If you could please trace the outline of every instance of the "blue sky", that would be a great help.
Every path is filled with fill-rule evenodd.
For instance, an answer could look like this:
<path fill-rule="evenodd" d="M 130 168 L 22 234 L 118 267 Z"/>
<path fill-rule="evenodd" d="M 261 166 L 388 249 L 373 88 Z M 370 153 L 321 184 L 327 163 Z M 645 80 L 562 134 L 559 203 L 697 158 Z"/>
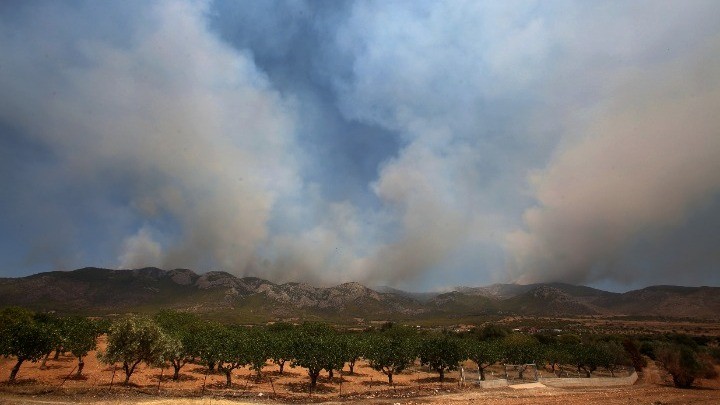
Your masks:
<path fill-rule="evenodd" d="M 3 2 L 0 15 L 0 189 L 0 276 L 20 276 L 42 271 L 93 266 L 116 268 L 155 267 L 225 271 L 283 281 L 306 281 L 323 284 L 353 281 L 418 290 L 493 283 L 561 281 L 621 290 L 653 284 L 718 285 L 720 281 L 720 115 L 720 4 L 714 1 L 539 2 L 289 1 Z"/>

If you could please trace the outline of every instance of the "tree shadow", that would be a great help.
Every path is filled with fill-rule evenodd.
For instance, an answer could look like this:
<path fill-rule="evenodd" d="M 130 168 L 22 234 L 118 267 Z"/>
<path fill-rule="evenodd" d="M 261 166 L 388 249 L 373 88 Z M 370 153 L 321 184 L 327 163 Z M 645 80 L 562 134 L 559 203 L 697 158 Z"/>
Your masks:
<path fill-rule="evenodd" d="M 201 374 L 205 375 L 208 370 L 207 367 L 201 366 L 196 366 L 196 367 L 186 370 L 193 373 Z M 208 375 L 217 375 L 222 374 L 216 369 L 209 372 Z"/>
<path fill-rule="evenodd" d="M 38 385 L 39 381 L 35 379 L 31 378 L 19 379 L 16 378 L 16 380 L 12 381 L 5 380 L 5 381 L 0 382 L 1 387 L 2 386 L 17 386 Z"/>
<path fill-rule="evenodd" d="M 433 376 L 431 377 L 427 377 L 415 379 L 414 381 L 420 384 L 428 383 L 457 384 L 459 380 L 457 378 L 445 377 L 441 383 L 439 376 Z"/>
<path fill-rule="evenodd" d="M 62 375 L 55 378 L 58 380 L 65 380 L 84 381 L 89 379 L 86 375 L 82 374 L 79 376 L 74 372 L 69 376 L 65 375 Z"/>
<path fill-rule="evenodd" d="M 363 381 L 359 383 L 360 385 L 374 387 L 376 386 L 381 387 L 401 387 L 408 386 L 408 384 L 406 383 L 401 383 L 393 382 L 392 386 L 388 382 L 386 377 L 385 379 L 379 380 L 367 381 Z"/>
<path fill-rule="evenodd" d="M 271 371 L 263 372 L 263 375 L 267 375 L 271 376 L 275 378 L 280 378 L 287 377 L 292 378 L 301 376 L 302 372 L 296 372 L 288 371 L 286 368 L 281 374 L 279 370 L 275 370 Z"/>
<path fill-rule="evenodd" d="M 321 383 L 317 383 L 315 387 L 311 390 L 311 386 L 309 382 L 292 382 L 288 383 L 282 384 L 288 391 L 296 393 L 309 393 L 311 392 L 315 394 L 325 394 L 335 392 L 336 390 L 335 388 Z"/>
<path fill-rule="evenodd" d="M 48 370 L 56 369 L 65 368 L 68 366 L 57 364 L 47 364 L 46 363 L 45 368 L 37 368 L 41 371 Z"/>
<path fill-rule="evenodd" d="M 181 371 L 179 375 L 177 380 L 173 380 L 173 373 L 172 369 L 169 373 L 162 374 L 162 382 L 178 382 L 193 381 L 197 381 L 199 378 L 184 373 Z M 161 373 L 157 373 L 149 377 L 153 381 L 160 381 Z"/>

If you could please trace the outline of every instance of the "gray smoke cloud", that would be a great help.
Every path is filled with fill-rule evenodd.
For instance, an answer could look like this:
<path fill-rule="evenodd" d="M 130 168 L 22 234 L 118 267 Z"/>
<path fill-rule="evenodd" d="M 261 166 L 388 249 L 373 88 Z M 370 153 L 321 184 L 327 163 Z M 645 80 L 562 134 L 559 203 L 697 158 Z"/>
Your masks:
<path fill-rule="evenodd" d="M 0 204 L 0 266 L 43 270 L 88 265 L 115 267 L 188 267 L 199 271 L 220 270 L 283 281 L 388 283 L 418 289 L 504 281 L 550 281 L 640 283 L 670 281 L 680 267 L 689 284 L 711 279 L 719 258 L 714 244 L 720 189 L 720 33 L 716 21 L 720 5 L 715 1 L 678 4 L 639 1 L 596 5 L 577 2 L 342 2 L 323 8 L 312 2 L 272 3 L 162 1 L 103 4 L 29 3 L 0 13 L 0 83 L 0 186 L 9 191 Z"/>
<path fill-rule="evenodd" d="M 70 48 L 75 58 L 61 56 L 47 60 L 36 50 L 48 41 L 42 36 L 20 40 L 6 32 L 2 49 L 13 53 L 14 58 L 4 65 L 5 74 L 0 77 L 0 90 L 14 97 L 3 97 L 2 118 L 24 129 L 34 140 L 53 150 L 56 171 L 61 173 L 62 181 L 96 192 L 106 182 L 128 185 L 121 193 L 123 208 L 140 221 L 135 232 L 122 238 L 117 265 L 122 268 L 142 266 L 220 268 L 242 272 L 254 259 L 257 247 L 268 237 L 267 222 L 276 196 L 293 192 L 300 183 L 295 172 L 297 157 L 291 149 L 294 141 L 292 103 L 275 92 L 249 56 L 230 48 L 207 30 L 202 3 L 160 2 L 147 9 L 153 20 L 152 29 L 137 29 L 134 40 L 123 46 L 100 40 L 85 39 L 56 44 Z M 179 234 L 166 234 L 158 225 L 166 216 L 177 222 Z M 45 85 L 32 83 L 41 77 Z M 61 53 L 65 49 L 49 49 Z"/>
<path fill-rule="evenodd" d="M 560 147 L 547 167 L 531 175 L 531 186 L 538 204 L 524 213 L 525 229 L 508 235 L 508 248 L 512 255 L 511 274 L 521 282 L 555 281 L 559 280 L 577 283 L 610 279 L 626 283 L 649 277 L 659 280 L 687 279 L 682 274 L 690 272 L 699 276 L 720 258 L 717 254 L 701 255 L 692 246 L 701 246 L 706 235 L 696 235 L 686 242 L 675 240 L 660 243 L 646 253 L 653 266 L 648 275 L 636 261 L 627 260 L 628 251 L 640 240 L 661 240 L 684 226 L 697 211 L 712 203 L 720 190 L 720 117 L 717 113 L 720 97 L 720 36 L 706 38 L 688 57 L 672 61 L 655 68 L 630 69 L 610 86 L 606 100 L 588 113 L 587 123 L 571 129 L 580 135 Z M 680 256 L 692 253 L 697 261 L 690 267 L 671 260 L 659 263 L 653 258 L 664 256 L 673 249 Z"/>

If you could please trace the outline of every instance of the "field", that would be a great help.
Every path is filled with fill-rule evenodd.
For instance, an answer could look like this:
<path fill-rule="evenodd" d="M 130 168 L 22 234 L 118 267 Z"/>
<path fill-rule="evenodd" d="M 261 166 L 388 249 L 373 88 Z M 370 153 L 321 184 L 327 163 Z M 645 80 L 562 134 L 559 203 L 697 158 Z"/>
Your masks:
<path fill-rule="evenodd" d="M 462 387 L 459 383 L 459 372 L 450 372 L 442 384 L 435 374 L 417 364 L 395 377 L 393 386 L 389 386 L 386 377 L 361 361 L 356 365 L 355 374 L 350 375 L 347 367 L 330 381 L 324 371 L 314 392 L 310 392 L 306 370 L 299 368 L 287 368 L 283 374 L 279 374 L 275 365 L 268 363 L 263 370 L 263 376 L 259 382 L 247 367 L 233 372 L 233 388 L 225 389 L 225 376 L 217 373 L 206 373 L 206 368 L 189 363 L 181 371 L 180 381 L 172 382 L 170 369 L 149 368 L 143 365 L 132 375 L 130 387 L 122 387 L 123 373 L 118 367 L 113 378 L 113 367 L 100 363 L 93 352 L 87 356 L 83 379 L 76 379 L 71 376 L 77 363 L 75 358 L 67 356 L 48 361 L 46 370 L 40 370 L 40 363 L 25 363 L 21 369 L 16 384 L 0 383 L 0 404 L 90 403 L 99 405 L 128 403 L 147 404 L 216 404 L 246 402 L 257 403 L 349 402 L 368 403 L 457 403 L 476 402 L 506 404 L 564 404 L 585 402 L 611 404 L 644 403 L 649 404 L 720 403 L 720 380 L 699 380 L 694 389 L 684 390 L 673 388 L 668 376 L 652 362 L 634 386 L 607 388 L 577 388 L 567 389 L 544 387 L 525 389 L 518 389 L 521 385 L 503 388 L 480 389 L 469 378 Z M 0 364 L 0 378 L 5 380 L 13 363 L 12 359 L 1 359 Z M 495 376 L 504 372 L 499 365 L 490 370 Z M 100 337 L 99 348 L 104 349 L 106 338 Z M 469 362 L 465 364 L 466 371 L 475 367 Z"/>

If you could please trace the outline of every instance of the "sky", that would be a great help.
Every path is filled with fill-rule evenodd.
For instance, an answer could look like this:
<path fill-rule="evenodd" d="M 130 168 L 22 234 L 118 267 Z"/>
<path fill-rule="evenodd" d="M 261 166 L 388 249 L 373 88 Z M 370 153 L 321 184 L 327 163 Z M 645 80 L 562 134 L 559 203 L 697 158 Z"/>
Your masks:
<path fill-rule="evenodd" d="M 421 291 L 502 282 L 566 282 L 622 291 L 656 284 L 720 285 L 720 24 L 720 1 L 294 1 L 3 1 L 0 11 L 0 278 L 89 266 L 124 269 L 151 266 L 262 277 L 275 282 L 302 281 L 324 286 L 350 281 Z"/>

